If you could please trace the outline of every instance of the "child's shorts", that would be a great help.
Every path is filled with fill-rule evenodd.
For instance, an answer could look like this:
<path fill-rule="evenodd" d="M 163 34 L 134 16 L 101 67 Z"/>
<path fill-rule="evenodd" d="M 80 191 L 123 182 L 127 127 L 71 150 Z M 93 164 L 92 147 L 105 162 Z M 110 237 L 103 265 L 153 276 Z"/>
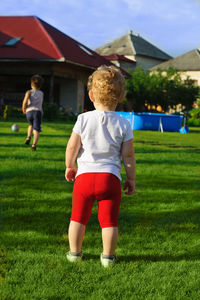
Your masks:
<path fill-rule="evenodd" d="M 26 115 L 27 121 L 28 119 L 29 124 L 33 126 L 33 129 L 39 132 L 41 132 L 41 127 L 42 115 L 41 111 L 35 110 L 30 110 L 32 111 L 28 111 Z"/>
<path fill-rule="evenodd" d="M 93 204 L 96 199 L 98 203 L 98 217 L 101 228 L 112 227 L 118 227 L 118 218 L 121 199 L 121 191 L 120 180 L 114 175 L 110 173 L 85 173 L 78 176 L 75 181 L 73 191 L 73 198 L 71 220 L 82 224 L 86 225 L 90 218 Z"/>

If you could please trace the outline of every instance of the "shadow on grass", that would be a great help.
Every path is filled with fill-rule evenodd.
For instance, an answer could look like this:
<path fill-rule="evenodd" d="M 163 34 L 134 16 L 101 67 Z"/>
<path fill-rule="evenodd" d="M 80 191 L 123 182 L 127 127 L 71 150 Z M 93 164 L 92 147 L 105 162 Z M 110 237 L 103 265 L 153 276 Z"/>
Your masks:
<path fill-rule="evenodd" d="M 21 149 L 25 148 L 29 148 L 25 145 L 23 144 L 25 143 L 16 143 L 2 144 L 1 142 L 0 147 L 1 145 L 1 150 L 4 148 L 8 149 L 9 148 L 12 150 L 12 148 L 17 148 L 21 150 Z M 14 150 L 16 149 L 13 149 Z"/>
<path fill-rule="evenodd" d="M 0 133 L 0 137 L 9 137 L 9 139 L 12 138 L 24 137 L 24 141 L 25 140 L 26 134 L 25 133 L 15 132 L 17 133 L 12 132 L 10 133 Z"/>
<path fill-rule="evenodd" d="M 39 151 L 35 153 L 30 152 L 30 158 L 37 163 L 36 159 L 40 159 L 41 162 L 32 166 L 23 169 L 23 164 L 16 169 L 11 166 L 6 170 L 0 170 L 0 178 L 5 180 L 3 184 L 7 185 L 6 179 L 10 179 L 13 181 L 9 181 L 9 185 L 18 185 L 22 183 L 25 185 L 26 183 L 25 189 L 30 188 L 30 181 L 32 186 L 39 190 L 43 190 L 43 186 L 47 185 L 51 179 L 53 183 L 58 180 L 63 182 L 64 178 L 64 173 L 65 169 L 64 162 L 64 152 L 63 155 L 63 169 L 59 166 L 58 168 L 56 164 L 52 167 L 48 162 L 49 160 L 44 157 L 40 157 Z M 138 186 L 144 190 L 146 188 L 152 188 L 160 190 L 172 190 L 176 191 L 180 190 L 187 191 L 200 191 L 200 182 L 195 174 L 189 177 L 172 175 L 160 175 L 154 174 L 150 177 L 147 175 L 142 174 L 137 176 Z M 57 192 L 57 186 L 53 184 L 49 186 L 50 191 Z M 12 157 L 16 158 L 23 159 L 23 155 L 17 155 L 17 154 Z M 54 160 L 57 162 L 62 162 L 62 158 L 58 158 Z M 7 156 L 5 154 L 1 157 L 5 159 Z M 125 179 L 125 175 L 123 174 L 122 178 Z M 48 149 L 52 149 L 50 145 Z M 63 149 L 63 146 L 58 147 Z M 20 192 L 20 185 L 18 191 Z M 7 158 L 10 158 L 9 154 Z M 195 160 L 194 164 L 197 162 Z"/>
<path fill-rule="evenodd" d="M 66 144 L 62 145 L 54 144 L 55 145 L 48 144 L 50 145 L 44 144 L 38 144 L 37 149 L 38 150 L 34 153 L 38 153 L 39 156 L 39 149 L 63 149 L 61 150 L 65 151 Z M 1 147 L 4 148 L 25 148 L 27 149 L 31 146 L 27 147 L 24 143 L 14 143 L 16 144 L 12 143 L 13 144 L 9 143 L 11 144 L 1 144 Z"/>
<path fill-rule="evenodd" d="M 157 142 L 140 140 L 133 141 L 135 145 L 139 144 L 143 144 L 145 145 L 162 147 L 165 146 L 168 148 L 183 150 L 189 150 L 186 152 L 193 150 L 198 151 L 199 153 L 200 149 L 200 148 L 199 148 L 195 146 L 187 145 L 188 146 L 174 144 L 161 142 Z M 166 149 L 159 149 L 159 151 L 164 152 L 168 152 L 168 150 Z M 152 148 L 153 152 L 158 151 L 158 149 L 153 149 Z M 169 152 L 171 152 L 170 150 Z M 181 152 L 183 152 L 182 150 Z"/>
<path fill-rule="evenodd" d="M 63 225 L 60 224 L 70 223 L 69 222 L 71 211 L 71 197 L 66 197 L 63 194 L 60 199 L 48 201 L 34 201 L 29 205 L 29 201 L 21 201 L 15 205 L 13 204 L 11 210 L 11 200 L 9 204 L 9 209 L 10 213 L 2 220 L 8 225 L 4 228 L 4 232 L 10 232 L 31 231 L 49 234 L 63 234 Z M 162 230 L 168 234 L 175 232 L 179 232 L 198 233 L 200 226 L 200 221 L 199 217 L 200 213 L 200 209 L 192 209 L 188 210 L 183 210 L 172 212 L 148 213 L 137 213 L 137 214 L 121 212 L 119 219 L 120 232 L 125 233 L 132 233 L 136 230 L 139 232 L 142 231 L 152 231 L 152 235 Z M 100 229 L 97 216 L 97 212 L 93 212 L 91 218 L 87 227 L 89 232 L 95 232 Z M 7 205 L 2 202 L 1 204 L 2 210 L 6 211 Z M 190 223 L 188 228 L 188 222 Z M 135 229 L 136 225 L 138 229 Z"/>
<path fill-rule="evenodd" d="M 22 160 L 27 159 L 27 155 L 20 155 L 16 154 L 11 157 L 11 155 L 0 155 L 0 160 L 11 159 L 12 157 L 12 159 L 14 158 L 16 160 Z M 64 158 L 59 158 L 61 159 L 57 158 L 52 159 L 56 162 L 64 162 Z M 49 160 L 48 158 L 40 157 L 40 161 L 44 161 L 48 162 Z M 64 157 L 64 155 L 62 156 Z"/>
<path fill-rule="evenodd" d="M 199 191 L 200 189 L 200 182 L 197 177 L 196 175 L 191 176 L 187 178 L 184 175 L 183 177 L 174 175 L 168 175 L 170 176 L 162 175 L 159 176 L 153 173 L 151 177 L 140 174 L 141 175 L 137 175 L 136 187 L 136 191 L 141 189 L 145 190 L 150 188 L 155 190 L 155 194 L 157 189 L 161 194 L 162 189 L 164 194 L 168 190 L 173 190 L 178 192 L 178 190 L 187 191 Z M 124 175 L 123 177 L 123 181 L 125 179 Z M 159 198 L 157 200 L 159 203 Z M 148 200 L 148 195 L 147 198 Z M 163 198 L 162 201 L 163 203 Z"/>
<path fill-rule="evenodd" d="M 189 261 L 193 261 L 200 260 L 200 252 L 198 253 L 187 253 L 179 255 L 150 255 L 152 254 L 136 255 L 118 256 L 119 262 L 136 262 L 140 261 L 149 262 L 176 262 L 184 260 Z"/>
<path fill-rule="evenodd" d="M 117 261 L 118 263 L 123 262 L 129 263 L 132 262 L 142 262 L 140 261 L 149 262 L 176 262 L 184 260 L 189 261 L 193 261 L 200 260 L 200 252 L 198 253 L 187 253 L 179 255 L 173 254 L 175 255 L 155 255 L 151 254 L 137 255 L 127 255 L 125 256 L 121 255 L 117 255 Z M 84 253 L 83 256 L 83 260 L 87 261 L 90 260 L 98 260 L 100 259 L 100 255 L 88 253 Z"/>
<path fill-rule="evenodd" d="M 41 133 L 41 140 L 44 136 L 44 138 L 60 138 L 69 139 L 70 135 L 68 134 L 64 135 L 63 133 L 62 135 L 48 134 L 48 135 Z"/>
<path fill-rule="evenodd" d="M 136 143 L 146 144 L 154 146 L 166 146 L 172 148 L 176 148 L 185 149 L 183 148 L 190 149 L 196 149 L 196 147 L 195 146 L 187 145 L 188 146 L 179 145 L 171 143 L 163 143 L 163 141 L 161 142 L 155 141 L 157 142 L 152 141 L 136 140 L 135 143 L 138 144 Z M 199 149 L 198 147 L 197 149 Z"/>
<path fill-rule="evenodd" d="M 192 160 L 186 161 L 188 160 L 183 160 L 167 159 L 169 160 L 159 159 L 155 160 L 151 158 L 152 159 L 145 159 L 147 160 L 141 159 L 137 159 L 136 162 L 140 164 L 144 164 L 157 165 L 157 164 L 161 165 L 166 164 L 164 165 L 168 165 L 175 166 L 173 165 L 187 166 L 185 165 L 193 166 L 197 166 L 199 164 L 199 160 Z"/>
<path fill-rule="evenodd" d="M 38 145 L 38 152 L 40 148 L 41 150 L 46 149 L 55 149 L 59 150 L 57 149 L 62 149 L 64 155 L 65 152 L 66 144 L 60 145 L 61 144 L 57 145 L 59 144 L 48 144 L 50 145 L 45 144 L 42 144 Z"/>
<path fill-rule="evenodd" d="M 12 133 L 0 133 L 0 138 L 1 136 L 3 137 L 16 138 L 20 137 L 24 137 L 24 141 L 26 137 L 26 133 L 22 133 L 18 132 L 16 133 L 10 132 Z M 64 135 L 66 134 L 55 135 L 57 134 L 47 134 L 49 135 L 41 133 L 41 138 L 40 136 L 41 140 L 43 137 L 46 138 L 63 138 L 65 139 L 70 137 L 70 135 L 68 134 Z"/>
<path fill-rule="evenodd" d="M 199 130 L 195 129 L 191 129 L 190 132 L 190 134 L 195 133 L 200 133 L 200 127 Z"/>
<path fill-rule="evenodd" d="M 135 149 L 135 153 L 142 154 L 146 154 L 151 153 L 149 154 L 159 153 L 157 154 L 170 153 L 172 154 L 176 153 L 172 150 L 162 149 L 157 148 L 159 149 L 149 147 L 149 149 L 146 148 L 148 147 L 143 148 L 136 146 Z M 184 153 L 188 154 L 189 153 L 196 154 L 200 153 L 200 148 L 197 148 L 193 149 L 179 149 L 178 152 L 180 154 Z"/>

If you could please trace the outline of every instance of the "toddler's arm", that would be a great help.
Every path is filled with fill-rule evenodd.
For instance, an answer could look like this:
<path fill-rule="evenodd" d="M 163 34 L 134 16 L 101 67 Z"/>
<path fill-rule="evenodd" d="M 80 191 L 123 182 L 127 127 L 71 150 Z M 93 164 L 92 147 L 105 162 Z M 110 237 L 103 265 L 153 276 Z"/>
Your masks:
<path fill-rule="evenodd" d="M 22 110 L 25 115 L 26 113 L 26 107 L 31 94 L 31 93 L 30 89 L 29 91 L 27 91 L 24 97 L 22 106 Z"/>
<path fill-rule="evenodd" d="M 66 169 L 65 176 L 67 181 L 73 181 L 75 180 L 75 176 L 77 172 L 77 169 L 75 163 L 77 157 L 81 144 L 81 137 L 77 134 L 74 132 L 73 131 L 67 145 L 65 158 L 66 164 Z"/>
<path fill-rule="evenodd" d="M 135 183 L 136 165 L 134 149 L 133 144 L 133 139 L 123 143 L 121 153 L 122 153 L 122 157 L 125 169 L 127 178 L 124 185 L 123 189 L 125 190 L 127 189 L 129 190 L 125 193 L 128 195 L 133 194 L 135 190 Z"/>

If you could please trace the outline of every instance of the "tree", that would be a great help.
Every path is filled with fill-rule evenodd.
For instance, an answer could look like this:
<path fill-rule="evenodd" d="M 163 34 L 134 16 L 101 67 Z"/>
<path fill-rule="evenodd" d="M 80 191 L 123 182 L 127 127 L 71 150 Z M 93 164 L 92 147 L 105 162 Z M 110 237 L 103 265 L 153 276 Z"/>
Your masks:
<path fill-rule="evenodd" d="M 199 95 L 199 87 L 195 86 L 194 82 L 188 77 L 186 80 L 182 80 L 181 76 L 179 72 L 173 68 L 169 68 L 169 69 L 165 71 L 158 69 L 154 73 L 144 72 L 140 67 L 136 69 L 136 71 L 131 73 L 131 77 L 127 79 L 127 99 L 132 102 L 132 104 L 134 111 L 144 111 L 145 103 L 147 103 L 152 107 L 160 105 L 164 111 L 167 111 L 169 107 L 174 107 L 179 104 L 182 104 L 188 111 L 192 106 L 192 105 L 197 99 Z"/>
<path fill-rule="evenodd" d="M 132 101 L 134 111 L 139 111 L 144 109 L 145 102 L 148 97 L 148 89 L 149 75 L 148 73 L 144 73 L 140 66 L 139 68 L 136 69 L 136 71 L 131 73 L 132 76 L 131 77 L 127 79 L 127 99 Z"/>

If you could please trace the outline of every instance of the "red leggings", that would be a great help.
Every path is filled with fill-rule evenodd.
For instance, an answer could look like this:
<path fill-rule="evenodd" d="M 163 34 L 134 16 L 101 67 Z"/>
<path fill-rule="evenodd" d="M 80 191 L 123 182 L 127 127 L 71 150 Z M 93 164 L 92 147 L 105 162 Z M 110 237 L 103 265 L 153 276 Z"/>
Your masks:
<path fill-rule="evenodd" d="M 78 176 L 75 181 L 73 191 L 73 198 L 71 220 L 82 224 L 86 225 L 90 218 L 93 204 L 96 199 L 98 202 L 98 217 L 101 228 L 112 227 L 118 227 L 118 218 L 121 199 L 121 191 L 120 180 L 114 175 L 110 173 L 85 173 Z"/>

